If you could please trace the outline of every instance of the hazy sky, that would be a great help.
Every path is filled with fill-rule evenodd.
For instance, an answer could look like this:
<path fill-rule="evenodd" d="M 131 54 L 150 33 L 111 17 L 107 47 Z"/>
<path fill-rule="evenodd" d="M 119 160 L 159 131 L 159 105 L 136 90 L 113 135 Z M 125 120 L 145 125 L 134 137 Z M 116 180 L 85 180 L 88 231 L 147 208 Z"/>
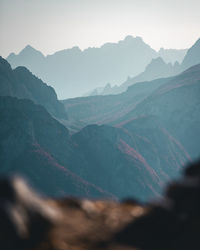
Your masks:
<path fill-rule="evenodd" d="M 82 49 L 91 46 L 99 46 L 106 42 L 116 42 L 123 39 L 126 35 L 141 36 L 145 42 L 153 48 L 157 50 L 161 47 L 168 48 L 186 48 L 191 46 L 200 36 L 200 0 L 0 0 L 0 55 L 5 57 L 11 52 L 17 53 L 28 44 L 29 44 L 46 54 L 50 54 L 58 50 L 72 47 L 77 45 Z"/>

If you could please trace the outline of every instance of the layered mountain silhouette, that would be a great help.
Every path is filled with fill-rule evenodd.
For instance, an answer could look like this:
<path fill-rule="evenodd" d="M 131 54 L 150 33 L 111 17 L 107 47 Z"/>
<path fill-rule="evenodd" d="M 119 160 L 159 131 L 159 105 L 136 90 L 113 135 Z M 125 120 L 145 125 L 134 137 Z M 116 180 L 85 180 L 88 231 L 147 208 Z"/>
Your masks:
<path fill-rule="evenodd" d="M 182 63 L 182 69 L 185 70 L 190 67 L 192 66 L 200 63 L 200 40 L 199 38 L 196 42 L 187 52 Z"/>
<path fill-rule="evenodd" d="M 198 141 L 199 129 L 199 100 L 200 66 L 198 65 L 192 67 L 177 76 L 149 81 L 140 82 L 129 87 L 127 91 L 119 95 L 96 96 L 69 99 L 59 102 L 53 89 L 34 76 L 25 67 L 19 67 L 13 70 L 7 62 L 1 58 L 0 77 L 1 88 L 0 107 L 1 112 L 0 125 L 0 158 L 2 165 L 0 171 L 1 175 L 16 173 L 22 174 L 28 177 L 32 183 L 46 194 L 54 195 L 65 194 L 91 197 L 96 198 L 102 197 L 123 198 L 133 196 L 143 201 L 160 196 L 162 187 L 172 178 L 179 175 L 185 163 L 199 155 Z M 68 113 L 68 119 L 87 126 L 70 136 L 69 130 L 51 116 L 57 117 L 57 106 L 64 114 Z M 155 59 L 155 66 L 163 63 L 162 59 Z"/>
<path fill-rule="evenodd" d="M 155 123 L 162 127 L 164 132 L 175 139 L 179 145 L 182 145 L 185 150 L 193 158 L 198 157 L 200 153 L 198 145 L 199 126 L 199 119 L 200 115 L 199 111 L 200 77 L 200 66 L 196 65 L 176 76 L 168 78 L 159 79 L 148 82 L 138 83 L 130 86 L 126 92 L 116 95 L 86 97 L 82 98 L 68 99 L 63 102 L 70 117 L 87 123 L 108 124 L 127 129 L 126 124 L 132 124 L 128 126 L 129 130 L 133 125 L 135 133 L 141 127 L 142 123 L 147 123 L 149 117 L 154 117 Z M 153 121 L 146 130 L 151 130 L 154 125 Z M 143 136 L 145 130 L 139 135 Z"/>
<path fill-rule="evenodd" d="M 93 197 L 97 198 L 102 197 L 125 198 L 133 195 L 139 199 L 145 201 L 159 195 L 164 184 L 173 176 L 177 176 L 180 172 L 182 164 L 189 160 L 186 153 L 179 144 L 162 129 L 158 124 L 148 133 L 143 136 L 136 130 L 132 130 L 125 127 L 118 128 L 105 125 L 100 126 L 96 125 L 89 125 L 71 136 L 67 128 L 54 119 L 44 108 L 48 109 L 45 102 L 43 103 L 38 101 L 40 97 L 40 87 L 45 89 L 44 96 L 49 88 L 26 69 L 20 67 L 14 70 L 12 70 L 7 62 L 1 58 L 1 86 L 0 109 L 1 113 L 0 124 L 0 146 L 1 150 L 0 157 L 2 165 L 0 171 L 1 175 L 7 175 L 13 173 L 22 174 L 28 177 L 32 181 L 33 185 L 37 187 L 46 194 L 55 195 L 64 194 Z M 129 106 L 134 105 L 162 84 L 163 80 L 158 80 L 144 88 L 129 93 L 129 99 L 124 95 L 121 101 L 125 109 Z M 160 143 L 165 145 L 164 149 L 160 149 Z M 69 111 L 69 119 L 72 119 L 71 114 Z M 31 100 L 24 99 L 17 99 L 25 97 Z M 172 161 L 176 156 L 177 162 Z M 20 77 L 16 73 L 19 69 Z M 124 99 L 129 101 L 123 104 Z M 31 95 L 26 94 L 29 90 Z M 39 87 L 36 85 L 39 80 Z M 34 100 L 35 104 L 31 101 Z"/>
<path fill-rule="evenodd" d="M 172 63 L 177 56 L 176 60 L 181 61 L 182 55 L 186 51 L 173 50 L 173 54 L 171 50 L 165 50 L 160 52 L 156 52 L 139 37 L 127 36 L 125 39 L 116 43 L 107 43 L 99 48 L 89 48 L 82 51 L 77 47 L 70 49 L 59 51 L 51 55 L 45 56 L 40 52 L 28 45 L 17 55 L 13 53 L 9 55 L 7 59 L 14 69 L 16 66 L 25 66 L 34 74 L 55 88 L 58 95 L 59 99 L 63 99 L 67 97 L 81 96 L 88 91 L 99 86 L 103 86 L 107 83 L 118 84 L 125 81 L 128 76 L 135 76 L 144 71 L 145 67 L 150 63 L 152 59 L 162 55 L 168 61 L 171 56 Z"/>
<path fill-rule="evenodd" d="M 159 52 L 158 50 L 158 54 L 166 63 L 170 63 L 175 64 L 173 63 L 177 62 L 181 64 L 187 52 L 187 49 L 168 49 L 160 48 Z"/>
<path fill-rule="evenodd" d="M 37 104 L 44 106 L 52 115 L 58 118 L 67 119 L 67 115 L 65 110 L 63 104 L 58 101 L 56 93 L 54 89 L 43 82 L 38 78 L 31 73 L 27 68 L 23 67 L 18 67 L 13 70 L 8 62 L 0 56 L 0 96 L 12 96 L 17 97 L 21 99 L 27 98 L 33 101 Z"/>
<path fill-rule="evenodd" d="M 62 166 L 63 158 L 66 159 L 71 149 L 70 146 L 70 140 L 68 130 L 50 115 L 43 107 L 36 105 L 31 100 L 21 100 L 14 97 L 0 97 L 0 111 L 1 115 L 0 120 L 0 146 L 1 150 L 0 155 L 1 166 L 0 171 L 0 175 L 3 176 L 14 174 L 22 175 L 29 179 L 33 186 L 47 195 L 59 196 L 64 194 L 89 197 L 93 196 L 102 197 L 113 197 L 112 195 L 105 192 L 103 190 L 81 178 L 68 169 L 66 165 Z"/>
<path fill-rule="evenodd" d="M 86 127 L 79 132 L 71 136 L 66 128 L 56 120 L 42 107 L 35 104 L 29 100 L 21 100 L 14 97 L 0 97 L 0 109 L 1 113 L 0 126 L 1 167 L 0 171 L 1 175 L 22 174 L 30 179 L 33 184 L 44 193 L 50 195 L 56 195 L 65 194 L 91 197 L 95 198 L 100 197 L 122 198 L 134 196 L 143 201 L 158 196 L 163 186 L 171 177 L 179 174 L 182 164 L 188 160 L 187 156 L 178 144 L 161 130 L 157 131 L 157 137 L 152 136 L 152 142 L 148 141 L 146 136 L 142 137 L 138 134 L 127 130 L 108 126 L 104 126 L 91 125 Z M 161 137 L 167 150 L 163 154 L 159 154 L 159 143 L 155 142 Z M 173 162 L 175 156 L 177 160 Z"/>
<path fill-rule="evenodd" d="M 119 86 L 114 85 L 112 88 L 110 84 L 107 84 L 104 88 L 98 89 L 93 90 L 91 93 L 87 94 L 91 96 L 96 95 L 101 95 L 118 94 L 123 92 L 127 90 L 128 87 L 134 84 L 139 82 L 150 81 L 156 79 L 172 76 L 177 74 L 181 72 L 181 67 L 179 63 L 177 62 L 172 65 L 172 63 L 165 63 L 163 59 L 161 57 L 157 57 L 159 58 L 152 59 L 152 61 L 146 66 L 145 71 L 132 78 L 130 77 L 122 84 Z"/>
<path fill-rule="evenodd" d="M 85 124 L 89 124 L 93 123 L 102 124 L 109 123 L 112 121 L 117 119 L 133 109 L 136 105 L 149 95 L 156 89 L 167 81 L 168 81 L 168 78 L 164 79 L 160 79 L 149 82 L 138 83 L 133 85 L 129 87 L 127 91 L 121 94 L 115 95 L 96 96 L 82 97 L 63 100 L 63 104 L 65 105 L 69 118 L 83 122 Z"/>
<path fill-rule="evenodd" d="M 122 118 L 121 121 L 128 120 L 133 117 L 152 115 L 158 117 L 160 121 L 170 132 L 185 148 L 193 158 L 199 157 L 200 153 L 199 146 L 198 148 L 200 129 L 200 119 L 199 121 L 200 114 L 199 107 L 200 103 L 199 99 L 200 89 L 200 66 L 199 64 L 192 67 L 185 71 L 181 74 L 171 79 L 163 85 L 159 87 L 156 91 L 142 102 L 134 109 Z"/>
<path fill-rule="evenodd" d="M 143 72 L 134 77 L 129 77 L 125 82 L 118 86 L 116 85 L 111 87 L 111 85 L 106 85 L 105 87 L 97 88 L 87 93 L 87 95 L 98 95 L 117 94 L 121 93 L 127 90 L 127 87 L 138 82 L 154 80 L 160 78 L 173 76 L 182 72 L 188 68 L 197 64 L 200 63 L 200 39 L 188 50 L 183 50 L 177 51 L 160 49 L 158 53 L 160 57 L 152 59 L 152 61 L 148 64 Z M 173 59 L 176 54 L 178 59 L 174 61 Z M 178 57 L 178 53 L 180 53 L 179 56 L 181 56 L 182 60 Z M 169 62 L 170 57 L 173 63 Z"/>

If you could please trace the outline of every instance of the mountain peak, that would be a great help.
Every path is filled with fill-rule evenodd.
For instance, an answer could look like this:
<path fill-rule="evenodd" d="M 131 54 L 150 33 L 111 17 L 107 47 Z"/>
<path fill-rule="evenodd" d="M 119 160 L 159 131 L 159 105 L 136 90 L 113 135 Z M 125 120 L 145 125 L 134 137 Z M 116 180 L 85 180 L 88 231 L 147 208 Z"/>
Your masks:
<path fill-rule="evenodd" d="M 166 65 L 166 64 L 163 59 L 162 57 L 156 57 L 155 59 L 154 57 L 149 65 L 155 65 L 153 66 L 162 64 Z"/>
<path fill-rule="evenodd" d="M 125 37 L 124 40 L 125 41 L 130 41 L 134 40 L 134 37 L 130 35 L 129 35 Z"/>
<path fill-rule="evenodd" d="M 44 55 L 38 50 L 37 50 L 30 45 L 27 45 L 25 48 L 20 51 L 19 55 L 30 55 L 30 56 L 34 55 L 38 55 L 44 57 Z"/>
<path fill-rule="evenodd" d="M 35 50 L 32 46 L 28 44 L 25 48 L 26 49 L 31 49 Z"/>
<path fill-rule="evenodd" d="M 38 51 L 30 45 L 28 45 L 23 49 L 22 49 L 20 53 L 22 53 L 24 51 Z"/>
<path fill-rule="evenodd" d="M 138 36 L 134 37 L 130 35 L 129 35 L 125 37 L 124 40 L 126 42 L 130 42 L 134 41 L 143 42 L 143 39 L 142 38 Z"/>

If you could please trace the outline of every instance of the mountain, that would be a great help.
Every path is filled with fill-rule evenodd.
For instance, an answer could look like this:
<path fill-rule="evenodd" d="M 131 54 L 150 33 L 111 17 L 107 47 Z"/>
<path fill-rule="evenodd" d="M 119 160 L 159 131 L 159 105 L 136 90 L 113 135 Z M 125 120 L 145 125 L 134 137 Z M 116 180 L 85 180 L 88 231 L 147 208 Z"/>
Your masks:
<path fill-rule="evenodd" d="M 100 89 L 95 89 L 86 95 L 97 95 L 118 94 L 126 91 L 127 87 L 137 82 L 154 80 L 158 78 L 167 77 L 175 75 L 184 71 L 188 68 L 195 65 L 200 63 L 200 39 L 198 39 L 192 47 L 188 50 L 172 50 L 174 49 L 166 50 L 161 48 L 158 53 L 159 57 L 157 58 L 153 58 L 151 62 L 146 66 L 145 71 L 133 77 L 128 77 L 128 79 L 120 85 L 111 87 L 111 85 L 109 89 L 107 85 Z M 169 61 L 171 57 L 170 62 L 174 62 L 173 66 Z M 172 58 L 178 58 L 174 61 Z"/>
<path fill-rule="evenodd" d="M 33 48 L 32 46 L 28 45 L 17 55 L 17 61 L 16 59 L 16 55 L 15 53 L 11 53 L 7 58 L 7 61 L 11 64 L 13 69 L 19 66 L 24 66 L 28 68 L 32 73 L 33 71 L 35 75 L 40 77 L 41 72 L 42 74 L 42 69 L 41 65 L 45 63 L 45 56 L 39 51 Z"/>
<path fill-rule="evenodd" d="M 199 109 L 200 105 L 199 97 L 200 91 L 200 65 L 195 65 L 182 73 L 168 80 L 145 99 L 141 102 L 131 111 L 120 118 L 115 122 L 116 124 L 125 123 L 129 121 L 130 119 L 134 120 L 138 117 L 149 116 L 149 115 L 157 117 L 162 125 L 170 132 L 170 134 L 180 142 L 193 159 L 200 156 L 199 144 L 200 124 L 200 113 Z"/>
<path fill-rule="evenodd" d="M 198 39 L 195 43 L 187 52 L 182 63 L 182 70 L 186 70 L 188 68 L 192 66 L 200 63 L 200 39 Z"/>
<path fill-rule="evenodd" d="M 127 91 L 117 95 L 93 96 L 68 99 L 62 101 L 65 107 L 69 117 L 69 119 L 72 119 L 83 122 L 85 124 L 89 124 L 93 123 L 102 124 L 110 123 L 111 121 L 115 120 L 120 117 L 123 116 L 130 111 L 140 102 L 149 95 L 156 89 L 170 79 L 164 77 L 163 79 L 159 79 L 149 82 L 144 82 L 135 84 L 129 87 Z"/>
<path fill-rule="evenodd" d="M 181 64 L 187 52 L 187 49 L 168 49 L 160 48 L 159 52 L 158 50 L 158 54 L 166 63 L 170 63 L 174 64 L 175 62 L 179 62 L 177 63 Z"/>
<path fill-rule="evenodd" d="M 66 49 L 45 57 L 38 51 L 29 46 L 25 47 L 17 56 L 13 53 L 8 56 L 7 60 L 12 66 L 14 68 L 18 66 L 26 66 L 30 71 L 55 88 L 60 99 L 63 99 L 67 97 L 80 96 L 90 90 L 98 86 L 101 86 L 108 82 L 112 84 L 122 82 L 126 79 L 128 75 L 133 76 L 143 71 L 145 67 L 153 58 L 157 56 L 157 52 L 148 45 L 139 37 L 127 36 L 125 39 L 116 43 L 107 43 L 99 48 L 89 48 L 82 51 L 77 47 L 74 47 L 70 49 Z"/>
<path fill-rule="evenodd" d="M 80 196 L 98 196 L 102 197 L 111 196 L 99 188 L 76 175 L 65 166 L 63 166 L 58 158 L 67 157 L 70 151 L 69 134 L 67 129 L 56 120 L 52 118 L 48 112 L 43 107 L 36 105 L 30 100 L 22 100 L 12 97 L 0 97 L 0 111 L 1 115 L 0 120 L 0 146 L 1 150 L 0 155 L 1 166 L 0 171 L 1 176 L 16 174 L 16 173 L 27 177 L 36 188 L 48 195 L 59 196 L 64 194 Z"/>
<path fill-rule="evenodd" d="M 37 104 L 44 106 L 52 115 L 58 118 L 67 119 L 67 115 L 65 110 L 63 104 L 58 101 L 57 96 L 53 88 L 44 83 L 44 82 L 32 74 L 29 70 L 24 67 L 18 67 L 13 70 L 8 62 L 0 56 L 0 96 L 12 96 L 17 97 L 21 99 L 27 98 L 33 101 Z"/>
<path fill-rule="evenodd" d="M 154 50 L 139 37 L 128 36 L 123 40 L 122 40 L 117 43 L 106 43 L 98 48 L 89 48 L 82 51 L 77 47 L 72 48 L 59 51 L 51 55 L 44 56 L 41 52 L 28 45 L 18 54 L 11 53 L 7 58 L 12 67 L 25 66 L 34 74 L 39 77 L 45 82 L 54 87 L 58 95 L 59 99 L 65 99 L 71 97 L 81 96 L 85 93 L 92 92 L 89 90 L 104 86 L 109 82 L 112 86 L 121 83 L 123 83 L 128 76 L 134 77 L 143 72 L 146 66 L 150 63 L 153 58 L 162 57 L 165 62 L 174 64 L 176 61 L 181 62 L 187 50 L 161 49 L 158 53 Z M 120 92 L 113 89 L 115 94 Z M 109 90 L 107 94 L 112 94 Z M 144 80 L 152 80 L 152 78 Z"/>
<path fill-rule="evenodd" d="M 157 57 L 159 58 L 152 59 L 152 61 L 146 66 L 145 71 L 141 73 L 134 77 L 128 77 L 127 81 L 126 81 L 122 84 L 119 86 L 114 86 L 112 87 L 108 84 L 102 89 L 94 91 L 89 95 L 100 95 L 117 94 L 121 93 L 127 90 L 128 86 L 130 86 L 134 84 L 139 82 L 150 81 L 156 79 L 172 76 L 177 74 L 180 73 L 181 67 L 179 63 L 177 62 L 173 65 L 170 63 L 165 63 L 163 59 L 161 57 Z"/>
<path fill-rule="evenodd" d="M 141 73 L 135 77 L 127 79 L 129 80 L 120 86 L 126 90 L 128 86 L 138 82 L 149 81 L 156 79 L 163 78 L 175 75 L 179 73 L 180 71 L 180 66 L 178 62 L 177 62 L 173 65 L 170 63 L 165 63 L 163 59 L 161 57 L 157 57 L 159 58 L 152 59 L 151 63 L 146 66 L 145 71 Z"/>
<path fill-rule="evenodd" d="M 200 155 L 198 144 L 200 123 L 199 103 L 200 85 L 200 65 L 196 65 L 176 76 L 168 78 L 159 79 L 148 82 L 138 83 L 130 86 L 126 92 L 117 95 L 99 96 L 95 96 L 80 98 L 70 99 L 63 101 L 66 109 L 70 117 L 81 121 L 87 123 L 107 124 L 125 129 L 127 129 L 126 124 L 131 124 L 131 126 L 136 126 L 133 124 L 138 124 L 132 132 L 136 132 L 142 125 L 142 121 L 146 123 L 150 117 L 154 117 L 156 124 L 163 128 L 163 132 L 172 136 L 183 149 L 194 159 Z M 148 132 L 154 126 L 153 122 L 146 129 Z M 145 131 L 139 135 L 144 136 Z M 146 140 L 152 141 L 152 137 Z M 128 130 L 130 133 L 130 125 Z M 144 118 L 143 121 L 139 118 Z"/>
<path fill-rule="evenodd" d="M 0 175 L 7 175 L 12 173 L 22 174 L 30 179 L 33 184 L 45 194 L 57 196 L 61 194 L 84 196 L 95 198 L 103 197 L 122 198 L 133 196 L 143 201 L 159 196 L 163 186 L 171 177 L 179 174 L 182 167 L 182 163 L 188 161 L 188 157 L 178 144 L 170 137 L 165 135 L 162 130 L 159 130 L 158 135 L 151 137 L 151 142 L 146 138 L 130 130 L 103 125 L 90 125 L 84 128 L 79 132 L 71 136 L 66 128 L 56 120 L 41 106 L 35 104 L 29 100 L 21 100 L 14 97 L 0 97 L 0 111 L 1 115 L 0 120 L 0 158 L 1 164 Z M 159 154 L 159 143 L 158 138 L 162 138 L 161 140 L 167 149 L 165 154 Z M 177 157 L 176 163 L 172 160 Z"/>

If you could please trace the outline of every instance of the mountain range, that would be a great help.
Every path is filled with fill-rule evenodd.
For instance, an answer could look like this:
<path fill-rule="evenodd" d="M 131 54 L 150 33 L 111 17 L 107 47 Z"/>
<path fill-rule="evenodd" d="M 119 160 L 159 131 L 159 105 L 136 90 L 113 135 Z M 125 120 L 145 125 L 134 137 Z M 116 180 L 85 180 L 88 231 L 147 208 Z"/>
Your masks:
<path fill-rule="evenodd" d="M 130 130 L 135 133 L 141 130 L 139 133 L 142 138 L 146 132 L 155 127 L 155 124 L 164 129 L 163 131 L 173 137 L 187 152 L 193 159 L 200 155 L 200 151 L 198 146 L 200 121 L 199 120 L 200 115 L 199 111 L 200 77 L 200 65 L 195 65 L 182 73 L 174 77 L 159 79 L 148 82 L 137 83 L 129 87 L 127 91 L 121 94 L 116 95 L 98 96 L 85 97 L 70 99 L 63 101 L 70 119 L 73 118 L 77 120 L 80 120 L 86 124 L 94 123 L 99 124 L 106 124 Z M 147 139 L 152 141 L 152 138 Z M 150 132 L 148 136 L 152 135 Z"/>
<path fill-rule="evenodd" d="M 182 64 L 176 61 L 172 64 L 169 60 L 165 60 L 169 62 L 167 64 L 163 59 L 166 55 L 165 50 L 161 49 L 158 54 L 162 57 L 153 58 L 151 62 L 148 64 L 143 72 L 134 77 L 128 77 L 128 78 L 125 82 L 120 85 L 111 86 L 111 84 L 107 84 L 103 87 L 99 88 L 95 88 L 95 89 L 87 93 L 86 96 L 93 95 L 101 95 L 118 94 L 123 92 L 126 91 L 127 87 L 138 82 L 149 81 L 160 78 L 172 76 L 176 75 L 180 73 L 190 67 L 199 63 L 200 63 L 200 39 L 195 42 L 195 43 L 187 52 L 185 49 L 185 55 L 183 58 Z M 173 54 L 173 50 L 168 50 L 171 51 Z"/>
<path fill-rule="evenodd" d="M 69 120 L 78 120 L 79 116 L 85 113 L 88 119 L 100 115 L 102 120 L 107 114 L 108 124 L 92 124 L 85 119 L 83 123 L 88 125 L 72 135 L 68 129 L 52 116 L 51 112 L 45 107 L 45 103 L 38 105 L 35 100 L 19 99 L 10 92 L 0 98 L 0 143 L 1 175 L 21 174 L 27 177 L 33 185 L 47 195 L 67 195 L 84 196 L 95 198 L 104 197 L 116 199 L 120 199 L 134 196 L 140 200 L 145 201 L 160 196 L 162 188 L 171 178 L 179 175 L 184 164 L 191 159 L 188 152 L 195 143 L 186 145 L 184 138 L 180 137 L 182 141 L 178 140 L 174 131 L 169 127 L 155 114 L 150 112 L 146 115 L 145 111 L 142 117 L 138 115 L 136 110 L 164 85 L 172 83 L 172 79 L 158 79 L 149 84 L 145 82 L 143 87 L 139 84 L 133 85 L 124 94 L 113 96 L 106 96 L 71 99 L 63 102 Z M 0 68 L 1 79 L 13 79 L 13 71 L 8 69 L 9 64 L 2 58 L 2 63 L 8 66 Z M 193 79 L 194 84 L 188 84 L 192 89 L 198 79 L 198 67 L 190 70 L 191 76 L 186 79 L 184 74 L 180 83 Z M 199 128 L 194 125 L 199 122 L 194 116 L 192 120 L 187 120 L 183 125 L 189 129 L 190 123 L 194 124 L 192 134 L 195 135 Z M 10 86 L 10 82 L 2 80 L 0 84 L 0 94 L 6 86 Z M 16 81 L 11 81 L 12 85 L 17 86 L 20 92 L 24 89 L 24 85 Z M 31 81 L 26 81 L 36 89 L 34 93 L 40 93 L 40 86 Z M 95 105 L 95 100 L 102 100 L 99 98 L 117 98 L 110 101 L 104 101 Z M 21 79 L 23 80 L 27 73 L 37 80 L 29 71 L 23 68 Z M 190 103 L 192 109 L 196 101 L 195 97 Z M 102 111 L 103 107 L 106 111 L 110 110 L 110 114 Z M 92 99 L 94 104 L 90 103 Z M 52 106 L 58 103 L 54 102 Z"/>
<path fill-rule="evenodd" d="M 172 63 L 165 63 L 163 59 L 161 57 L 157 57 L 157 58 L 152 59 L 152 61 L 148 64 L 143 72 L 134 77 L 128 77 L 126 81 L 122 84 L 118 86 L 117 85 L 113 86 L 110 85 L 112 84 L 107 84 L 105 87 L 99 88 L 94 89 L 93 91 L 86 94 L 86 96 L 103 95 L 112 95 L 119 94 L 126 91 L 128 87 L 134 84 L 139 82 L 150 81 L 156 79 L 172 76 L 177 74 L 180 73 L 181 69 L 181 65 L 177 62 L 173 65 Z"/>
<path fill-rule="evenodd" d="M 23 66 L 27 67 L 31 72 L 53 87 L 54 87 L 58 95 L 59 99 L 64 99 L 68 97 L 80 96 L 94 88 L 101 86 L 103 86 L 108 83 L 114 84 L 118 84 L 125 81 L 128 76 L 132 77 L 137 75 L 144 71 L 145 67 L 150 63 L 152 59 L 161 56 L 168 64 L 169 60 L 173 65 L 175 61 L 181 62 L 187 50 L 167 50 L 161 49 L 158 53 L 154 50 L 139 37 L 128 36 L 123 40 L 122 40 L 117 43 L 107 43 L 99 48 L 89 48 L 82 51 L 77 47 L 72 48 L 59 51 L 51 55 L 46 56 L 29 45 L 24 48 L 18 55 L 12 53 L 6 58 L 12 67 Z"/>

